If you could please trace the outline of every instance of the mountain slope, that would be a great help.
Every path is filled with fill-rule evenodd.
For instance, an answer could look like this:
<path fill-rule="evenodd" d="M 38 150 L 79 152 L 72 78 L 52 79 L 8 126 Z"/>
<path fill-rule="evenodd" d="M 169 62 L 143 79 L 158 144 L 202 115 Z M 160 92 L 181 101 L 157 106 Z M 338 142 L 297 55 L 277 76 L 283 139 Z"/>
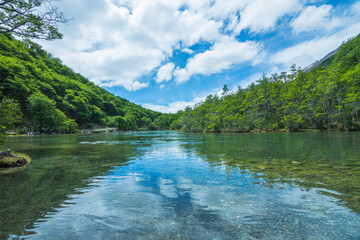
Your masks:
<path fill-rule="evenodd" d="M 324 62 L 328 60 L 338 52 L 339 48 L 337 48 L 326 55 L 321 59 L 316 61 L 303 69 L 303 71 L 308 72 L 314 68 L 320 66 L 320 65 L 324 65 Z"/>
<path fill-rule="evenodd" d="M 18 101 L 20 105 L 23 116 L 22 126 L 30 130 L 51 132 L 52 131 L 71 132 L 75 131 L 76 127 L 83 128 L 88 128 L 96 126 L 114 126 L 124 130 L 141 129 L 158 129 L 154 122 L 162 114 L 151 110 L 146 109 L 134 104 L 123 98 L 115 96 L 104 89 L 95 85 L 87 79 L 61 63 L 59 59 L 53 57 L 48 53 L 41 49 L 41 46 L 30 41 L 23 42 L 16 40 L 9 35 L 0 34 L 0 90 L 4 96 Z"/>

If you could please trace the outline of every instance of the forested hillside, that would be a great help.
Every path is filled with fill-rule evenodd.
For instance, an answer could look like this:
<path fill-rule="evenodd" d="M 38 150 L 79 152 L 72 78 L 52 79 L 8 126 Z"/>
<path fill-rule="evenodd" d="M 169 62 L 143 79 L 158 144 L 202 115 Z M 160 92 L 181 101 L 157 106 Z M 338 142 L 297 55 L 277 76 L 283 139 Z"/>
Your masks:
<path fill-rule="evenodd" d="M 61 63 L 59 59 L 53 57 L 42 49 L 39 45 L 30 41 L 19 41 L 7 34 L 0 34 L 0 94 L 0 100 L 10 108 L 20 106 L 21 112 L 17 116 L 22 116 L 22 120 L 17 122 L 17 128 L 23 131 L 54 132 L 61 132 L 65 133 L 74 132 L 80 128 L 89 128 L 105 126 L 117 127 L 123 130 L 148 129 L 166 129 L 175 116 L 171 115 L 162 115 L 161 113 L 146 109 L 134 104 L 123 98 L 118 97 L 95 85 L 87 79 Z M 0 123 L 3 127 L 7 123 Z"/>
<path fill-rule="evenodd" d="M 180 117 L 170 127 L 177 130 L 181 128 L 187 131 L 217 132 L 222 131 L 235 131 L 268 130 L 286 129 L 293 131 L 304 129 L 323 129 L 334 128 L 350 130 L 360 130 L 360 34 L 341 46 L 336 54 L 308 73 L 293 66 L 290 74 L 274 74 L 270 77 L 264 76 L 256 82 L 244 89 L 239 88 L 236 92 L 229 92 L 225 85 L 222 96 L 208 96 L 205 101 L 193 107 L 187 107 Z"/>
<path fill-rule="evenodd" d="M 270 77 L 264 76 L 256 82 L 244 89 L 240 88 L 235 92 L 229 92 L 225 85 L 222 96 L 212 95 L 208 96 L 205 101 L 176 114 L 163 114 L 149 110 L 116 96 L 97 86 L 61 63 L 59 59 L 53 57 L 42 49 L 39 45 L 30 41 L 19 41 L 6 34 L 0 34 L 0 96 L 2 104 L 14 109 L 19 105 L 21 112 L 11 119 L 16 119 L 11 125 L 18 123 L 17 127 L 23 131 L 56 132 L 72 133 L 81 128 L 89 128 L 103 126 L 111 126 L 124 130 L 147 129 L 182 129 L 186 131 L 211 132 L 230 131 L 272 130 L 285 129 L 292 131 L 303 129 L 321 129 L 336 128 L 350 130 L 360 130 L 360 35 L 343 44 L 339 49 L 338 53 L 328 59 L 319 66 L 307 72 L 293 66 L 290 74 L 274 74 Z"/>

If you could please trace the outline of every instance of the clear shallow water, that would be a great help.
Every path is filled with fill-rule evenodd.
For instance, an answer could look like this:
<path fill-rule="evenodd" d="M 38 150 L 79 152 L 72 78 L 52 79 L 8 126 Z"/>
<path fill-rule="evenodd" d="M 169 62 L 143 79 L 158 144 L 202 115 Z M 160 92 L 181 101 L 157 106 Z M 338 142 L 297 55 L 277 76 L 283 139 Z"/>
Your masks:
<path fill-rule="evenodd" d="M 11 148 L 29 154 L 33 161 L 26 169 L 9 174 L 0 174 L 0 238 L 17 238 L 23 236 L 30 239 L 290 239 L 360 239 L 360 133 L 307 133 L 285 134 L 192 134 L 165 131 L 159 132 L 120 133 L 93 135 L 77 135 L 22 137 L 12 138 Z"/>

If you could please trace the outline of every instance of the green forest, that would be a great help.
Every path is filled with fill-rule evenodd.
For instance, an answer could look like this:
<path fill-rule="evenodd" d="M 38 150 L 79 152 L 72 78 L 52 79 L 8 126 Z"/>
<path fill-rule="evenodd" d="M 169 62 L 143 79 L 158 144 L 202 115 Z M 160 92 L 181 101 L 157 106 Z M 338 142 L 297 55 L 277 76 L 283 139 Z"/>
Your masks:
<path fill-rule="evenodd" d="M 84 77 L 62 64 L 60 60 L 43 50 L 40 45 L 28 40 L 20 41 L 7 34 L 0 34 L 0 82 L 1 118 L 0 123 L 2 131 L 16 127 L 19 132 L 24 133 L 29 131 L 49 133 L 53 132 L 64 133 L 74 133 L 79 129 L 109 126 L 124 130 L 146 130 L 167 129 L 176 116 L 169 114 L 164 114 L 146 109 L 123 98 L 115 96 L 104 89 L 97 86 Z"/>
<path fill-rule="evenodd" d="M 192 107 L 188 107 L 182 112 L 180 117 L 171 124 L 171 129 L 181 129 L 194 132 L 219 132 L 224 131 L 228 132 L 267 131 L 275 131 L 281 129 L 289 131 L 298 131 L 302 129 L 327 129 L 360 130 L 360 34 L 356 38 L 350 39 L 340 47 L 337 53 L 325 61 L 321 65 L 306 72 L 294 65 L 291 68 L 290 74 L 283 73 L 279 74 L 274 74 L 270 77 L 264 75 L 256 82 L 244 89 L 239 87 L 237 91 L 231 93 L 224 84 L 222 96 L 210 95 L 202 102 Z"/>
<path fill-rule="evenodd" d="M 23 134 L 30 131 L 44 133 L 73 133 L 85 128 L 114 127 L 120 130 L 160 130 L 167 129 L 197 132 L 226 132 L 269 131 L 284 129 L 288 131 L 297 131 L 303 129 L 331 129 L 360 130 L 360 35 L 344 43 L 336 54 L 308 73 L 293 65 L 289 74 L 273 74 L 270 78 L 264 74 L 262 78 L 244 89 L 239 87 L 237 91 L 231 93 L 224 84 L 222 96 L 210 95 L 204 101 L 175 114 L 164 114 L 147 109 L 116 96 L 97 86 L 84 77 L 62 64 L 60 60 L 43 50 L 41 46 L 29 40 L 20 41 L 15 39 L 9 34 L 0 34 L 0 100 L 1 108 L 0 131 L 4 132 L 13 129 Z"/>

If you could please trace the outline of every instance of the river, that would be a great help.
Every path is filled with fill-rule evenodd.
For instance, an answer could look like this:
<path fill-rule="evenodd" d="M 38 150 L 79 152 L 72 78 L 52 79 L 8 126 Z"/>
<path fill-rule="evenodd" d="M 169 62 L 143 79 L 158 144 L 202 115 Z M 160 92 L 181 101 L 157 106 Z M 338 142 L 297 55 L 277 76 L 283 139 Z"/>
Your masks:
<path fill-rule="evenodd" d="M 28 239 L 360 239 L 360 132 L 282 133 L 252 134 L 197 134 L 169 131 L 157 131 L 78 135 L 64 135 L 21 137 L 12 137 L 9 146 L 13 150 L 31 155 L 32 163 L 22 170 L 0 175 L 0 239 L 16 239 L 24 237 Z"/>

